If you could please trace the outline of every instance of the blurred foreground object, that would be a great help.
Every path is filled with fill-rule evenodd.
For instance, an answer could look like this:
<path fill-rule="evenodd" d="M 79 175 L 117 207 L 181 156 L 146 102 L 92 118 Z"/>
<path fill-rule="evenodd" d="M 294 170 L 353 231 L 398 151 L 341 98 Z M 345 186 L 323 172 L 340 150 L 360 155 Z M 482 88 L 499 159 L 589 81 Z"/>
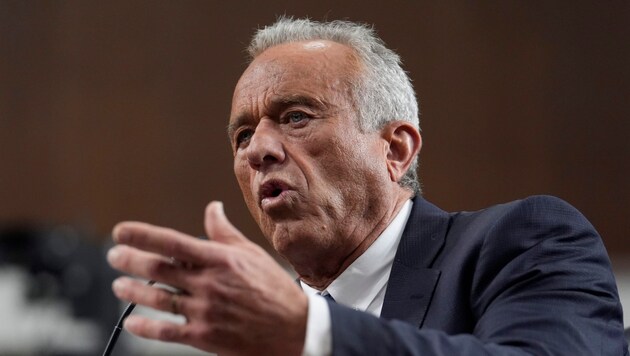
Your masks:
<path fill-rule="evenodd" d="M 109 289 L 112 281 L 117 274 L 104 263 L 104 248 L 88 236 L 69 226 L 60 226 L 51 228 L 34 225 L 20 224 L 0 227 L 0 314 L 3 318 L 0 328 L 0 355 L 93 355 L 100 352 L 117 317 L 119 305 Z M 119 345 L 122 352 L 125 345 Z"/>

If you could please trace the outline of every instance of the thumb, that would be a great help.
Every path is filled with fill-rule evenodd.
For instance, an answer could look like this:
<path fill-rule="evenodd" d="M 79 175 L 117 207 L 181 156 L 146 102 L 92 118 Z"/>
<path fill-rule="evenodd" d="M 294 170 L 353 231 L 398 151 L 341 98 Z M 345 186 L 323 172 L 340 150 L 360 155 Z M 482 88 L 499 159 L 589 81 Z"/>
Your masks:
<path fill-rule="evenodd" d="M 232 225 L 225 215 L 222 202 L 214 201 L 208 204 L 205 211 L 205 217 L 204 221 L 205 231 L 209 239 L 219 242 L 230 244 L 239 243 L 249 241 L 241 232 Z"/>

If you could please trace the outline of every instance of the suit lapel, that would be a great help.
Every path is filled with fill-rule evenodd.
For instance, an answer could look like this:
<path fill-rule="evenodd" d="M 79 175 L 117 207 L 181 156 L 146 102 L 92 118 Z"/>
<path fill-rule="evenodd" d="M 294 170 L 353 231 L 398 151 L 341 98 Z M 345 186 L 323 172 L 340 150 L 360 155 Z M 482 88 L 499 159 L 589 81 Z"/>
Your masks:
<path fill-rule="evenodd" d="M 402 320 L 421 327 L 439 278 L 440 270 L 430 268 L 435 258 L 441 250 L 450 224 L 450 215 L 423 199 L 418 197 L 414 201 L 410 216 L 400 241 L 392 267 L 381 314 L 382 318 Z"/>

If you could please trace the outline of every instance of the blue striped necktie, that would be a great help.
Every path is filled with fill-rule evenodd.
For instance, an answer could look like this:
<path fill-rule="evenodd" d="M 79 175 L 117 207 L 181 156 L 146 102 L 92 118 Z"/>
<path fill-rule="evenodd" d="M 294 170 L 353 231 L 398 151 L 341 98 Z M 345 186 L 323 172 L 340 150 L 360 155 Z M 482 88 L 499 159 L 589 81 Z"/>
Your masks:
<path fill-rule="evenodd" d="M 332 295 L 328 293 L 324 295 L 321 295 L 326 299 L 331 302 L 335 302 L 335 299 L 331 296 Z"/>

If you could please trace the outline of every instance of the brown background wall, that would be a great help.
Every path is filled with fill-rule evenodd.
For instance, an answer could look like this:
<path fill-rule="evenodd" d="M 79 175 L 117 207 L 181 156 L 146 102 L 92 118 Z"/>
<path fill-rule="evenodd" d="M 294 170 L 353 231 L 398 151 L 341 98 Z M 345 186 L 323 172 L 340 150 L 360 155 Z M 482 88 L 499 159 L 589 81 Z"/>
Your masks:
<path fill-rule="evenodd" d="M 103 235 L 120 219 L 137 219 L 170 226 L 195 234 L 202 234 L 202 210 L 209 199 L 224 200 L 229 217 L 252 238 L 261 241 L 258 231 L 249 216 L 233 178 L 231 156 L 225 133 L 232 88 L 246 64 L 243 50 L 254 29 L 272 22 L 277 14 L 308 15 L 315 19 L 348 19 L 372 23 L 389 46 L 401 53 L 421 101 L 424 146 L 421 158 L 421 173 L 426 197 L 447 210 L 474 209 L 532 194 L 554 194 L 579 207 L 601 232 L 612 255 L 630 254 L 627 234 L 630 230 L 630 190 L 628 183 L 630 161 L 630 1 L 604 6 L 594 1 L 553 2 L 495 1 L 486 3 L 421 1 L 353 2 L 319 1 L 309 5 L 288 1 L 14 1 L 0 0 L 0 224 L 20 220 L 79 224 Z"/>

